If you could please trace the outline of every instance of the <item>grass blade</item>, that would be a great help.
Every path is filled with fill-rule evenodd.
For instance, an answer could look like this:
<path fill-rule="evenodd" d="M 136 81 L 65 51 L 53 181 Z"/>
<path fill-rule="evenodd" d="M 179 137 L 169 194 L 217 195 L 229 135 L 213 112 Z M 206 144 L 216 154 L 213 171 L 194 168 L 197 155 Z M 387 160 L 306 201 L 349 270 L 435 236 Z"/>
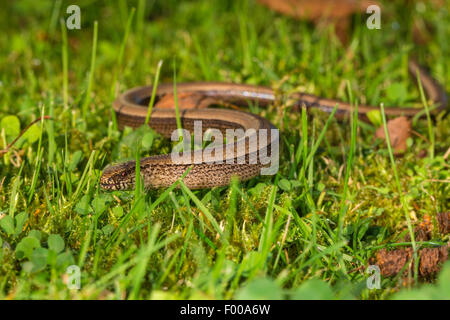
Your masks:
<path fill-rule="evenodd" d="M 83 104 L 82 105 L 82 113 L 85 120 L 87 116 L 88 106 L 91 100 L 91 94 L 93 81 L 94 77 L 94 73 L 96 61 L 97 42 L 98 34 L 98 23 L 96 20 L 94 23 L 93 41 L 90 67 L 88 80 L 88 84 Z"/>

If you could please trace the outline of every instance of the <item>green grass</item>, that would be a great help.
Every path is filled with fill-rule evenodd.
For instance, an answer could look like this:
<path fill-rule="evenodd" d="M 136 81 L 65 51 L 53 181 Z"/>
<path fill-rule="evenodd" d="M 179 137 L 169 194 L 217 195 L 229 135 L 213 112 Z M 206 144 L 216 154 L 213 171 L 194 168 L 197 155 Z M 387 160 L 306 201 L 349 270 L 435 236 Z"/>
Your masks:
<path fill-rule="evenodd" d="M 284 100 L 266 109 L 250 104 L 249 111 L 265 116 L 280 129 L 280 170 L 276 176 L 260 176 L 243 183 L 235 181 L 229 186 L 191 192 L 181 181 L 164 190 L 117 192 L 103 192 L 99 187 L 100 172 L 108 163 L 168 152 L 172 145 L 147 128 L 119 131 L 110 110 L 113 99 L 124 90 L 145 84 L 211 80 L 270 86 L 281 93 L 304 91 L 357 104 L 427 106 L 415 81 L 407 75 L 407 57 L 414 54 L 431 69 L 434 76 L 450 90 L 450 20 L 448 11 L 441 9 L 412 10 L 421 19 L 427 20 L 434 30 L 427 46 L 416 46 L 409 31 L 411 11 L 402 5 L 388 5 L 382 16 L 382 30 L 367 30 L 364 17 L 354 17 L 349 46 L 342 46 L 330 30 L 317 30 L 312 24 L 280 16 L 251 1 L 121 1 L 81 1 L 81 31 L 57 27 L 58 18 L 67 19 L 68 1 L 21 1 L 0 4 L 0 68 L 0 143 L 4 148 L 27 124 L 45 114 L 53 117 L 33 126 L 31 132 L 0 159 L 0 299 L 59 299 L 80 298 L 133 299 L 204 298 L 221 299 L 244 298 L 329 298 L 388 299 L 396 292 L 408 292 L 397 279 L 382 279 L 381 290 L 367 290 L 365 268 L 376 251 L 398 241 L 425 216 L 449 210 L 449 157 L 443 158 L 450 146 L 450 120 L 441 114 L 433 121 L 416 118 L 406 155 L 393 159 L 391 150 L 373 137 L 378 124 L 364 122 L 358 117 L 341 121 L 315 110 L 294 113 Z M 68 290 L 66 267 L 75 264 L 81 268 L 81 290 Z M 415 242 L 417 248 L 448 242 L 435 233 L 432 242 Z M 450 294 L 442 282 L 434 297 L 448 298 Z M 417 156 L 422 150 L 428 151 L 425 157 Z"/>

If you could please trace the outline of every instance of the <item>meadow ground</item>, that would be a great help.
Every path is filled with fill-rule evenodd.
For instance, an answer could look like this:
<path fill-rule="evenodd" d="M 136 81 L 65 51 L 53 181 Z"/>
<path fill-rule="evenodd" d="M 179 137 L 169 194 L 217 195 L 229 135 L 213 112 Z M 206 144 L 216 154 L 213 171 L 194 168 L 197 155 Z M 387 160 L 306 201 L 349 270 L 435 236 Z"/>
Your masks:
<path fill-rule="evenodd" d="M 267 117 L 281 132 L 280 170 L 276 176 L 262 176 L 226 187 L 193 191 L 175 188 L 148 191 L 104 192 L 98 187 L 101 170 L 110 162 L 169 152 L 172 145 L 149 129 L 117 131 L 111 119 L 111 103 L 120 91 L 153 82 L 159 60 L 163 61 L 159 83 L 177 81 L 221 81 L 270 86 L 280 92 L 304 91 L 326 97 L 371 104 L 422 106 L 419 91 L 407 72 L 408 57 L 414 54 L 449 91 L 450 77 L 450 21 L 448 0 L 439 10 L 426 2 L 407 8 L 399 1 L 383 10 L 381 30 L 368 30 L 364 17 L 354 17 L 348 45 L 342 45 L 332 31 L 276 14 L 252 1 L 81 1 L 81 30 L 68 30 L 60 24 L 60 18 L 67 19 L 70 1 L 23 1 L 0 3 L 0 124 L 3 149 L 30 122 L 45 114 L 53 118 L 34 125 L 0 160 L 0 299 L 139 299 L 326 298 L 387 299 L 395 297 L 450 298 L 450 267 L 448 263 L 439 280 L 427 285 L 405 285 L 400 276 L 381 279 L 381 289 L 367 289 L 369 259 L 381 248 L 412 245 L 402 240 L 412 226 L 449 209 L 449 175 L 450 119 L 441 114 L 432 122 L 419 117 L 412 120 L 415 133 L 407 140 L 408 151 L 392 163 L 384 142 L 374 139 L 374 131 L 383 123 L 376 113 L 369 122 L 332 119 L 326 127 L 328 115 L 312 110 L 306 114 L 292 112 L 289 105 L 282 104 L 264 109 L 251 105 L 250 111 Z M 431 26 L 427 45 L 414 44 L 410 30 L 414 15 L 420 27 Z M 81 277 L 80 290 L 69 290 L 67 266 L 78 265 Z M 431 247 L 448 243 L 448 237 L 433 233 L 432 240 L 418 243 L 416 247 Z"/>

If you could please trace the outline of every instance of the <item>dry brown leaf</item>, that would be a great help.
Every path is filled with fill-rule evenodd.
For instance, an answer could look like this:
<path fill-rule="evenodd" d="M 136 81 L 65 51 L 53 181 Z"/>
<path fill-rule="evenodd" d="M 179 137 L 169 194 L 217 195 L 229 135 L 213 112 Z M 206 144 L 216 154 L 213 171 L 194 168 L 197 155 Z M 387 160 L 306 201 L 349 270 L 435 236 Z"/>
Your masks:
<path fill-rule="evenodd" d="M 338 1 L 332 0 L 317 0 L 313 1 L 309 0 L 257 0 L 262 4 L 273 10 L 283 14 L 291 16 L 298 19 L 304 19 L 315 22 L 317 24 L 320 22 L 325 22 L 325 24 L 334 24 L 336 34 L 343 43 L 348 43 L 348 31 L 350 24 L 350 16 L 355 13 L 360 12 L 365 12 L 368 6 L 372 5 L 376 5 L 380 6 L 379 2 L 368 0 L 342 0 Z"/>
<path fill-rule="evenodd" d="M 357 12 L 365 12 L 367 7 L 374 4 L 379 5 L 378 1 L 356 0 L 342 0 L 338 1 L 332 0 L 313 0 L 315 1 L 307 0 L 257 0 L 262 4 L 275 11 L 301 19 L 314 20 L 326 17 L 333 18 L 346 18 L 350 15 Z"/>
<path fill-rule="evenodd" d="M 401 116 L 391 120 L 387 121 L 387 127 L 390 138 L 391 147 L 393 148 L 395 155 L 399 155 L 405 152 L 407 148 L 406 142 L 408 138 L 411 134 L 411 123 L 409 119 L 405 117 Z M 376 131 L 375 136 L 377 138 L 385 139 L 385 135 L 384 126 L 380 126 Z"/>

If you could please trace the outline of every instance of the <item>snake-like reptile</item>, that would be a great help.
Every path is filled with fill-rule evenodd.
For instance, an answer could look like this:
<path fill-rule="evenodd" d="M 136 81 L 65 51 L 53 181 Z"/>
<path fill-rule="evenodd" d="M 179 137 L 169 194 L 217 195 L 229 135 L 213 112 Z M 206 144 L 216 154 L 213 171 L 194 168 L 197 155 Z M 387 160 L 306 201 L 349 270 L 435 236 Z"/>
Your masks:
<path fill-rule="evenodd" d="M 270 133 L 275 127 L 265 118 L 249 113 L 235 110 L 206 108 L 211 105 L 231 104 L 245 107 L 250 101 L 264 107 L 276 101 L 276 93 L 271 89 L 266 87 L 237 84 L 205 82 L 207 83 L 185 83 L 177 84 L 177 95 L 179 99 L 181 125 L 185 129 L 192 132 L 194 121 L 201 119 L 204 131 L 209 128 L 219 129 L 222 133 L 228 128 L 248 130 L 248 129 L 267 130 L 269 134 L 266 141 L 258 145 L 258 150 L 251 150 L 248 143 L 249 136 L 242 138 L 223 146 L 223 157 L 217 162 L 217 157 L 203 156 L 200 161 L 196 161 L 203 150 L 187 151 L 187 162 L 174 162 L 170 154 L 147 157 L 140 160 L 140 170 L 145 188 L 155 188 L 168 187 L 177 181 L 190 168 L 183 180 L 188 188 L 197 189 L 228 185 L 233 175 L 243 181 L 258 175 L 265 164 L 248 161 L 256 153 L 266 152 L 277 137 Z M 147 114 L 148 102 L 152 92 L 152 86 L 133 88 L 119 96 L 113 104 L 120 129 L 126 126 L 136 128 L 143 124 Z M 165 137 L 170 137 L 177 126 L 174 101 L 166 98 L 173 94 L 173 84 L 162 84 L 157 89 L 157 103 L 152 111 L 149 126 Z M 104 168 L 99 185 L 106 190 L 125 190 L 135 188 L 136 161 L 128 161 Z M 447 107 L 447 97 L 441 86 L 420 66 L 413 59 L 408 62 L 409 72 L 414 79 L 419 72 L 421 84 L 429 101 L 435 105 L 433 112 L 437 113 Z M 336 117 L 342 118 L 351 112 L 352 107 L 349 103 L 320 97 L 304 93 L 294 93 L 288 97 L 294 103 L 293 110 L 299 110 L 302 106 L 318 108 L 326 112 L 331 112 L 337 104 Z M 391 107 L 385 109 L 386 114 L 392 116 L 413 116 L 423 110 L 415 108 Z M 375 106 L 359 105 L 358 112 L 363 114 L 380 109 Z M 233 154 L 227 154 L 224 149 L 232 144 Z M 237 145 L 244 138 L 245 149 L 238 149 Z M 238 163 L 237 158 L 245 159 L 244 163 Z"/>

